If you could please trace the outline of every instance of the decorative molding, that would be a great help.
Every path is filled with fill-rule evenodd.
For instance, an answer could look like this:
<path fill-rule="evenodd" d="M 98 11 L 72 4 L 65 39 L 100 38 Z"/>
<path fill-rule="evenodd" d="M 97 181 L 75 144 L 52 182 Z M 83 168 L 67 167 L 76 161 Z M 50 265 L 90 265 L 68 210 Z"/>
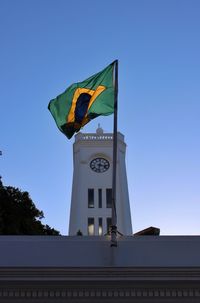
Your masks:
<path fill-rule="evenodd" d="M 194 299 L 200 302 L 200 268 L 105 268 L 36 268 L 14 268 L 0 268 L 0 302 L 11 302 L 18 300 L 17 302 L 28 302 L 36 299 L 40 302 L 45 303 L 52 299 L 54 300 L 50 302 L 61 302 L 70 301 L 82 302 L 82 300 L 93 302 L 93 300 L 102 300 L 108 302 L 122 302 L 126 299 L 132 303 L 133 297 L 135 302 L 162 302 L 162 300 L 169 299 L 169 303 L 178 301 L 185 302 L 193 302 Z"/>
<path fill-rule="evenodd" d="M 150 282 L 159 281 L 183 281 L 192 282 L 196 281 L 200 283 L 200 267 L 192 268 L 194 267 L 188 268 L 181 267 L 175 268 L 176 267 L 170 268 L 171 267 L 165 268 L 134 268 L 129 267 L 127 268 L 117 268 L 107 267 L 102 268 L 96 267 L 88 268 L 84 267 L 84 268 L 73 267 L 67 268 L 60 267 L 56 268 L 38 267 L 17 267 L 0 267 L 0 281 L 42 281 L 40 280 L 47 281 L 97 281 L 146 281 Z"/>
<path fill-rule="evenodd" d="M 50 289 L 35 288 L 33 285 L 33 289 L 29 288 L 30 289 L 19 288 L 21 287 L 10 289 L 0 289 L 0 298 L 19 298 L 23 299 L 34 298 L 52 298 L 56 299 L 63 298 L 91 298 L 95 299 L 100 298 L 136 298 L 134 297 L 143 298 L 155 298 L 159 299 L 166 298 L 200 298 L 200 288 L 175 288 L 171 289 L 162 287 L 162 288 L 133 288 L 99 288 L 93 288 L 87 289 L 83 288 L 71 289 L 66 288 Z"/>

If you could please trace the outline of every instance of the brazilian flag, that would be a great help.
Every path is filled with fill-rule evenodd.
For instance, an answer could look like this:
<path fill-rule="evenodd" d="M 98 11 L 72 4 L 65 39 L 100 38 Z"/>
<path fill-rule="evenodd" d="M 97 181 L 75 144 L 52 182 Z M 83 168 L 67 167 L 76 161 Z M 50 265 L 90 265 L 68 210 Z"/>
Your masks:
<path fill-rule="evenodd" d="M 115 61 L 103 70 L 102 71 L 81 82 L 72 84 L 71 86 L 67 88 L 65 92 L 61 94 L 54 99 L 49 102 L 48 108 L 53 116 L 58 127 L 69 139 L 77 132 L 86 124 L 91 120 L 101 115 L 111 115 L 114 111 L 114 95 L 113 72 Z"/>

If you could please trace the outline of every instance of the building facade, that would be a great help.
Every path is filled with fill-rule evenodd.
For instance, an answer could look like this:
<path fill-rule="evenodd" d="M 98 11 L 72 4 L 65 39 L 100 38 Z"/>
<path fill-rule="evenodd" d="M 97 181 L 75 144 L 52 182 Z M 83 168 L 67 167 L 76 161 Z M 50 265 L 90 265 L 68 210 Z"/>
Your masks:
<path fill-rule="evenodd" d="M 72 302 L 77 303 L 96 302 L 109 303 L 113 302 L 118 303 L 126 302 L 143 303 L 200 303 L 200 237 L 194 236 L 118 236 L 118 247 L 110 247 L 110 236 L 72 236 L 0 236 L 0 303 L 57 303 Z"/>

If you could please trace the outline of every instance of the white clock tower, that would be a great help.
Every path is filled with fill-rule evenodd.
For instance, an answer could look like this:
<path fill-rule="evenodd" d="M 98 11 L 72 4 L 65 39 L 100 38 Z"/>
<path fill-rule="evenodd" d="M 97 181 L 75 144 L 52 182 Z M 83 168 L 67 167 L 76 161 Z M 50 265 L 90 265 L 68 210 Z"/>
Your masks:
<path fill-rule="evenodd" d="M 75 142 L 73 146 L 73 155 L 74 165 L 72 193 L 69 231 L 69 235 L 77 235 L 77 232 L 81 232 L 84 235 L 104 235 L 109 231 L 109 227 L 111 224 L 111 207 L 112 185 L 112 162 L 113 140 L 113 133 L 104 133 L 102 129 L 99 126 L 95 133 L 83 133 L 79 132 L 75 137 Z M 126 145 L 124 141 L 124 136 L 118 132 L 117 166 L 116 202 L 117 220 L 117 230 L 124 235 L 132 235 L 132 230 L 131 217 L 130 210 L 128 190 L 125 160 Z"/>

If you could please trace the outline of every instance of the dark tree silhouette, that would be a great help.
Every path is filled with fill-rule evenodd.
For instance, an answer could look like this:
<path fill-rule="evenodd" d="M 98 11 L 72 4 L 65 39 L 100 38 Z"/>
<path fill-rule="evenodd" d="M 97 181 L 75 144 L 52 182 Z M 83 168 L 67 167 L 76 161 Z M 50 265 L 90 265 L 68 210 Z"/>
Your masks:
<path fill-rule="evenodd" d="M 51 228 L 47 225 L 43 225 L 40 220 L 45 217 L 44 216 L 43 212 L 37 209 L 35 205 L 31 199 L 28 192 L 23 192 L 19 189 L 11 186 L 4 186 L 0 178 L 0 235 L 57 235 L 61 234 L 56 230 Z"/>

